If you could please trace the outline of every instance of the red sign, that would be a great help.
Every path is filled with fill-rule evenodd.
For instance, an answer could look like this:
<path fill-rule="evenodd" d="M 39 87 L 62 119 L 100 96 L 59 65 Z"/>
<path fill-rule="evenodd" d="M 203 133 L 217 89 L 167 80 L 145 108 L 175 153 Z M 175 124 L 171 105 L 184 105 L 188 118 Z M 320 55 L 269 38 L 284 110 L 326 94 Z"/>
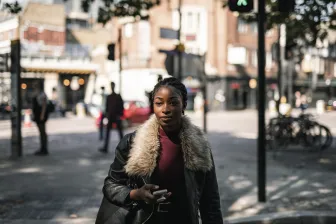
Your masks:
<path fill-rule="evenodd" d="M 196 39 L 196 35 L 192 34 L 193 35 L 186 35 L 186 41 L 195 41 Z"/>

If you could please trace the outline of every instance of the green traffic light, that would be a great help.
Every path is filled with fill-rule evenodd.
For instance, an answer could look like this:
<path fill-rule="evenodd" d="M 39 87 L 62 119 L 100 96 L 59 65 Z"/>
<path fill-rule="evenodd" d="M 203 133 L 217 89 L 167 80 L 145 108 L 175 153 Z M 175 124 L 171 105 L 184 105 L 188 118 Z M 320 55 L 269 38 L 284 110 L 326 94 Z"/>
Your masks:
<path fill-rule="evenodd" d="M 247 0 L 238 0 L 237 5 L 240 6 L 247 6 L 248 5 Z"/>

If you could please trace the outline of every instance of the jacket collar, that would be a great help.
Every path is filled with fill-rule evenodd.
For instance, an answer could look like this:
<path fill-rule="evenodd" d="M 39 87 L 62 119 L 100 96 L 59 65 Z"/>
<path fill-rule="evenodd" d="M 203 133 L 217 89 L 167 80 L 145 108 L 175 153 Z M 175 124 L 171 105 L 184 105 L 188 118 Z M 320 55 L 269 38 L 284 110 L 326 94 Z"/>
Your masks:
<path fill-rule="evenodd" d="M 138 128 L 131 147 L 128 160 L 125 166 L 126 173 L 131 176 L 137 175 L 142 176 L 151 176 L 157 164 L 157 159 L 160 152 L 160 145 L 158 133 L 160 127 L 157 118 L 153 114 L 148 121 Z M 211 148 L 202 131 L 197 126 L 193 125 L 187 116 L 182 116 L 182 125 L 180 133 L 181 144 L 183 153 L 185 167 L 190 170 L 195 171 L 201 171 L 205 172 L 210 170 L 212 167 Z"/>

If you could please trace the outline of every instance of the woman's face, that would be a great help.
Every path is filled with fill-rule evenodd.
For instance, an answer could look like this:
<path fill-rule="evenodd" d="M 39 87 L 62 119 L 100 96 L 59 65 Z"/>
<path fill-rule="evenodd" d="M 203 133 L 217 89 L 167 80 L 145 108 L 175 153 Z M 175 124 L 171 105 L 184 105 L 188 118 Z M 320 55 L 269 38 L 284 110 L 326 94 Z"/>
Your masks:
<path fill-rule="evenodd" d="M 180 127 L 181 120 L 183 108 L 182 97 L 178 94 L 178 90 L 173 87 L 168 87 L 164 86 L 166 87 L 162 87 L 158 90 L 154 96 L 154 112 L 162 128 L 166 131 L 175 131 L 179 129 Z"/>

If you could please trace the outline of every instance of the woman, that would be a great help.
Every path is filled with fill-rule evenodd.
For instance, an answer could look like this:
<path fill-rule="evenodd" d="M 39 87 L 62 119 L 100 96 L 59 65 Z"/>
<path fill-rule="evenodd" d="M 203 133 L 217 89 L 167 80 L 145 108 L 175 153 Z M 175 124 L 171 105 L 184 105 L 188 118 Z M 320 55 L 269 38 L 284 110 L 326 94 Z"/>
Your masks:
<path fill-rule="evenodd" d="M 97 216 L 96 224 L 164 224 L 168 223 L 179 224 L 199 224 L 199 211 L 203 224 L 219 224 L 223 223 L 220 206 L 220 201 L 214 164 L 210 147 L 201 130 L 192 124 L 184 114 L 187 103 L 187 91 L 184 85 L 175 78 L 168 78 L 159 82 L 154 88 L 152 98 L 154 105 L 154 115 L 134 133 L 126 135 L 117 146 L 115 158 L 110 168 L 109 173 L 105 180 L 103 189 L 104 197 L 102 204 Z M 163 195 L 155 196 L 153 192 L 166 189 L 167 193 Z"/>

